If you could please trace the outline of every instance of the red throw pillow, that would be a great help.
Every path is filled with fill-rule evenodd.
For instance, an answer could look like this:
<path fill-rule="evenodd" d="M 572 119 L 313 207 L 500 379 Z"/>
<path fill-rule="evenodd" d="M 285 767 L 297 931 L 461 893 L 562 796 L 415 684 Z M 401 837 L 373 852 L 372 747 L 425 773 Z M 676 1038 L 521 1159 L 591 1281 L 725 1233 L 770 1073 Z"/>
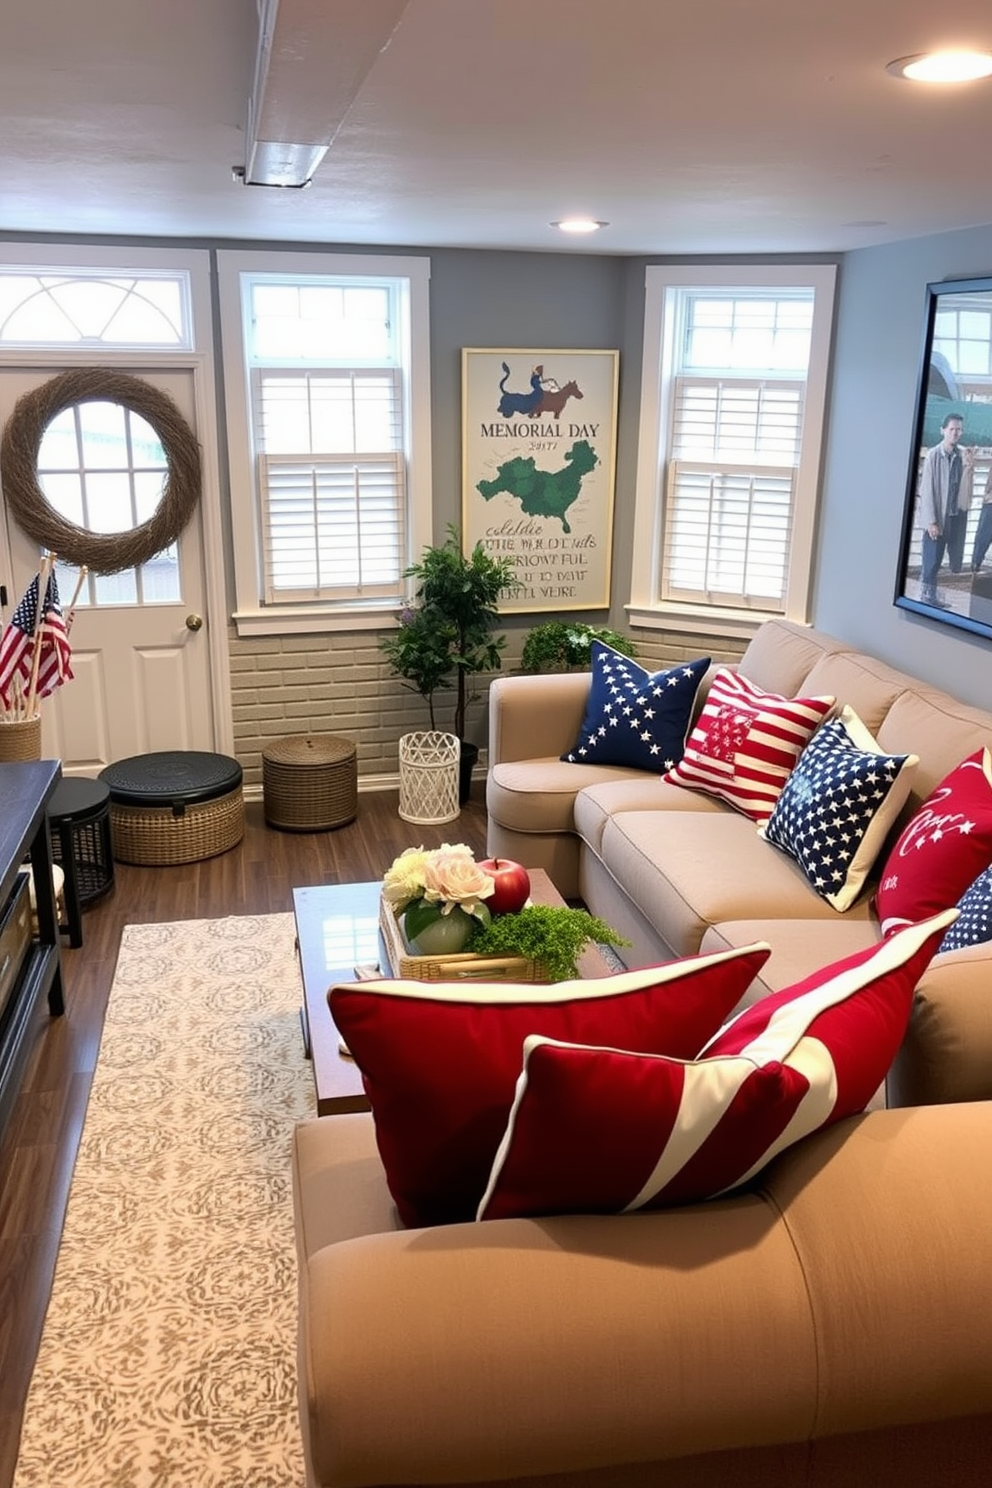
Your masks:
<path fill-rule="evenodd" d="M 704 705 L 687 741 L 681 761 L 662 777 L 667 782 L 717 796 L 758 823 L 766 822 L 786 781 L 807 742 L 836 701 L 832 696 L 797 698 L 790 699 L 763 691 L 741 674 L 726 668 L 716 670 Z"/>
<path fill-rule="evenodd" d="M 448 984 L 390 980 L 335 985 L 328 995 L 333 1018 L 362 1074 L 376 1126 L 377 1141 L 389 1186 L 404 1224 L 417 1226 L 473 1219 L 512 1105 L 525 1039 L 530 1033 L 580 1042 L 613 1043 L 639 1050 L 691 1058 L 733 1010 L 769 955 L 767 944 L 756 945 L 592 980 L 577 980 L 548 985 L 462 982 Z"/>
<path fill-rule="evenodd" d="M 886 860 L 874 903 L 883 936 L 957 903 L 966 890 L 992 861 L 992 757 L 988 748 L 981 748 L 955 768 L 931 793 L 899 837 Z"/>
<path fill-rule="evenodd" d="M 754 1177 L 776 1154 L 812 1132 L 864 1108 L 881 1083 L 903 1039 L 917 983 L 956 912 L 951 910 L 818 972 L 795 986 L 766 997 L 737 1016 L 692 1060 L 528 1038 L 514 1105 L 477 1215 L 480 1219 L 567 1212 L 622 1212 L 696 1202 L 732 1190 Z"/>

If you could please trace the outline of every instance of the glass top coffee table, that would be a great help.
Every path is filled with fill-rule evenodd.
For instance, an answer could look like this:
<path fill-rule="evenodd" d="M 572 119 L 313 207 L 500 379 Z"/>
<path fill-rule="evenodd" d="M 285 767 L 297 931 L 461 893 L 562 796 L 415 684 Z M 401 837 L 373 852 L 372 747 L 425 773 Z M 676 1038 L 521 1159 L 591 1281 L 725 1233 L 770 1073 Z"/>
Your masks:
<path fill-rule="evenodd" d="M 305 1043 L 313 1064 L 318 1116 L 369 1110 L 360 1074 L 352 1061 L 340 1051 L 340 1037 L 328 1007 L 327 994 L 333 984 L 356 980 L 356 967 L 379 964 L 384 976 L 392 974 L 379 929 L 380 881 L 298 888 L 292 892 L 304 995 L 301 1018 Z M 530 870 L 532 902 L 559 906 L 565 903 L 543 870 Z M 580 956 L 579 971 L 583 978 L 607 977 L 613 969 L 591 943 Z"/>

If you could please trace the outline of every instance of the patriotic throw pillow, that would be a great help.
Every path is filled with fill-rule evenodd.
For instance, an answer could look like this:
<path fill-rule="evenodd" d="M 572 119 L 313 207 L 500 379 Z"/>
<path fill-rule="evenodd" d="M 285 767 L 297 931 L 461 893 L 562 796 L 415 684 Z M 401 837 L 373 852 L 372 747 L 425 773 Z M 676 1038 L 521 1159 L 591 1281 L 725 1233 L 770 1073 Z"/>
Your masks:
<path fill-rule="evenodd" d="M 609 765 L 662 772 L 681 759 L 698 687 L 711 662 L 708 656 L 652 674 L 603 643 L 595 640 L 591 647 L 591 687 L 581 728 L 574 747 L 560 757 L 566 762 Z"/>
<path fill-rule="evenodd" d="M 988 748 L 982 748 L 955 768 L 931 793 L 895 843 L 881 875 L 875 905 L 883 935 L 955 903 L 992 859 L 992 757 Z"/>
<path fill-rule="evenodd" d="M 884 754 L 852 708 L 845 706 L 840 715 L 824 724 L 810 742 L 781 793 L 770 818 L 761 831 L 766 840 L 787 852 L 798 862 L 811 886 L 835 909 L 842 912 L 853 905 L 893 823 L 907 798 L 919 756 Z"/>
<path fill-rule="evenodd" d="M 507 1127 L 477 1214 L 479 1219 L 568 1212 L 626 1212 L 695 1202 L 727 1192 L 749 1181 L 778 1153 L 813 1132 L 863 1109 L 880 1085 L 903 1039 L 916 985 L 954 914 L 952 910 L 823 970 L 793 987 L 762 999 L 729 1023 L 693 1061 L 536 1038 L 526 1039 L 523 1066 Z"/>
<path fill-rule="evenodd" d="M 688 740 L 681 761 L 664 777 L 668 782 L 715 795 L 759 823 L 766 821 L 799 755 L 836 700 L 831 696 L 789 699 L 765 692 L 729 668 L 717 669 L 701 712 Z"/>
<path fill-rule="evenodd" d="M 992 867 L 990 867 L 972 884 L 958 903 L 959 917 L 947 932 L 939 948 L 943 952 L 992 941 Z"/>
<path fill-rule="evenodd" d="M 757 945 L 594 980 L 577 980 L 548 985 L 462 982 L 450 984 L 387 980 L 337 985 L 328 994 L 333 1018 L 361 1072 L 375 1122 L 377 1142 L 391 1192 L 404 1224 L 417 1226 L 473 1219 L 511 1108 L 525 1038 L 531 1034 L 691 1057 L 724 1021 L 768 957 L 768 945 Z"/>

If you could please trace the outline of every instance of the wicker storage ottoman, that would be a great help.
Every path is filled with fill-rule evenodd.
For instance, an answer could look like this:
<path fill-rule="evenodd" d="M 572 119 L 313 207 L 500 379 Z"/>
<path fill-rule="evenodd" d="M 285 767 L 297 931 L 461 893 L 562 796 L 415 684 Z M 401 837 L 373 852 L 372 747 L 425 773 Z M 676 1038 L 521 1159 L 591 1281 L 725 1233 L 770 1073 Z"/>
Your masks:
<path fill-rule="evenodd" d="M 284 830 L 305 832 L 333 829 L 353 821 L 357 814 L 357 750 L 355 742 L 337 735 L 291 735 L 274 741 L 262 751 L 264 812 L 266 823 Z"/>
<path fill-rule="evenodd" d="M 201 860 L 227 851 L 242 840 L 244 833 L 244 808 L 241 765 L 224 755 L 194 751 L 168 751 L 131 757 L 106 767 L 99 775 L 110 790 L 110 814 L 113 855 L 118 861 L 145 866 L 166 866 Z"/>

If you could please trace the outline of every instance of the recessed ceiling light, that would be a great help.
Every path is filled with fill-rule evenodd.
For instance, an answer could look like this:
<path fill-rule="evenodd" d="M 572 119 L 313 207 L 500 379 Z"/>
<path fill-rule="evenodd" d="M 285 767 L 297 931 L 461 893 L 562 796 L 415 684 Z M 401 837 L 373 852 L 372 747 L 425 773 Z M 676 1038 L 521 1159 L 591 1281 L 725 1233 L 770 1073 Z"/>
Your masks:
<path fill-rule="evenodd" d="M 584 217 L 575 217 L 553 222 L 550 224 L 563 232 L 575 234 L 587 234 L 592 233 L 608 225 L 607 222 Z"/>
<path fill-rule="evenodd" d="M 963 82 L 992 76 L 992 54 L 985 52 L 959 51 L 945 51 L 904 57 L 887 64 L 886 70 L 892 75 L 916 81 L 933 82 Z"/>

